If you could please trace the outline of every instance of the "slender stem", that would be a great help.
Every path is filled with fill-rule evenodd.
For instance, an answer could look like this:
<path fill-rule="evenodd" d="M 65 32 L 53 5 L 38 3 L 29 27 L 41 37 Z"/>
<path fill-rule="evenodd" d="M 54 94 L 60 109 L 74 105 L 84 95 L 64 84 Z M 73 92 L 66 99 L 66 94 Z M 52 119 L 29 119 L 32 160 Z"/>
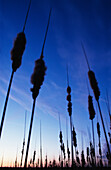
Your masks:
<path fill-rule="evenodd" d="M 68 129 L 67 120 L 67 116 L 66 118 L 66 133 L 67 145 L 67 149 L 68 161 L 68 165 L 69 163 L 69 152 L 68 154 L 69 150 L 68 137 Z"/>
<path fill-rule="evenodd" d="M 93 141 L 94 153 L 95 155 L 95 143 L 94 132 L 94 128 L 93 119 L 92 121 L 92 131 L 93 137 Z M 95 161 L 95 165 L 96 163 L 96 156 L 94 156 L 95 158 L 94 157 Z"/>
<path fill-rule="evenodd" d="M 70 124 L 71 136 L 71 146 L 72 158 L 72 167 L 73 169 L 73 165 L 74 161 L 73 163 L 74 159 L 73 149 L 72 136 L 72 120 L 70 115 Z"/>
<path fill-rule="evenodd" d="M 59 117 L 59 122 L 60 132 L 61 130 L 61 122 L 60 117 L 60 113 L 58 111 Z"/>
<path fill-rule="evenodd" d="M 67 65 L 67 84 L 69 87 L 69 79 L 68 68 L 68 63 Z"/>
<path fill-rule="evenodd" d="M 24 24 L 23 28 L 23 32 L 24 32 L 27 20 L 30 8 L 31 4 L 31 0 L 30 0 L 27 12 Z"/>
<path fill-rule="evenodd" d="M 23 141 L 22 153 L 21 158 L 21 162 L 20 166 L 22 166 L 23 157 L 24 151 L 25 141 L 25 137 Z"/>
<path fill-rule="evenodd" d="M 95 143 L 94 134 L 94 130 L 93 119 L 92 121 L 92 128 L 93 140 L 93 145 L 95 151 Z"/>
<path fill-rule="evenodd" d="M 106 105 L 107 103 L 108 114 L 109 112 L 109 118 L 111 116 L 110 109 L 109 101 L 108 92 L 106 90 L 107 101 Z"/>
<path fill-rule="evenodd" d="M 24 132 L 23 145 L 22 149 L 21 162 L 20 166 L 22 166 L 23 156 L 24 152 L 25 140 L 26 127 L 26 118 L 27 110 L 25 113 L 25 121 L 24 128 Z"/>
<path fill-rule="evenodd" d="M 1 122 L 0 129 L 0 137 L 1 139 L 1 135 L 4 121 L 6 110 L 7 105 L 10 91 L 13 78 L 14 73 L 13 69 L 12 71 L 9 84 L 6 98 L 4 108 Z"/>
<path fill-rule="evenodd" d="M 81 43 L 81 44 L 84 54 L 88 67 L 89 71 L 90 69 L 90 68 L 87 56 L 85 50 L 85 49 L 82 42 Z"/>
<path fill-rule="evenodd" d="M 48 30 L 50 21 L 51 11 L 53 9 L 50 9 L 48 21 L 46 30 L 44 40 L 41 53 L 41 56 L 43 56 L 43 53 L 46 40 Z"/>
<path fill-rule="evenodd" d="M 107 145 L 107 147 L 109 155 L 110 157 L 110 149 L 107 137 L 105 128 L 103 119 L 100 106 L 99 101 L 97 101 L 100 115 L 102 123 L 103 128 L 106 141 Z"/>
<path fill-rule="evenodd" d="M 75 161 L 77 156 L 76 151 L 76 146 L 75 148 Z"/>
<path fill-rule="evenodd" d="M 33 106 L 31 118 L 30 125 L 29 133 L 28 138 L 27 147 L 25 161 L 24 168 L 26 168 L 27 164 L 28 154 L 30 141 L 31 136 L 32 126 L 34 114 L 35 105 L 36 99 L 34 99 L 33 102 Z"/>
<path fill-rule="evenodd" d="M 90 92 L 87 79 L 86 77 L 86 82 L 89 95 L 90 95 Z"/>
<path fill-rule="evenodd" d="M 41 161 L 40 166 L 42 169 L 42 141 L 41 128 L 41 120 L 40 122 L 40 161 Z"/>
<path fill-rule="evenodd" d="M 101 145 L 100 136 L 99 138 L 99 145 L 100 151 L 101 149 Z M 100 153 L 101 160 L 102 162 L 102 153 Z M 102 152 L 103 151 L 101 151 L 101 152 Z"/>

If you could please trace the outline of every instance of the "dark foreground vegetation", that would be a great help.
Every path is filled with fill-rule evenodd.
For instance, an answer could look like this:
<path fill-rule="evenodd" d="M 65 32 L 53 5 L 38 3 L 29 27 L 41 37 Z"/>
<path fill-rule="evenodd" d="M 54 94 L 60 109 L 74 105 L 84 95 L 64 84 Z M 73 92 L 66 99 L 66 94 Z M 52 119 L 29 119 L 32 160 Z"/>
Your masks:
<path fill-rule="evenodd" d="M 100 170 L 106 170 L 104 169 L 110 170 L 111 168 L 111 167 L 83 167 L 85 168 L 79 167 L 74 167 L 73 169 L 75 170 L 83 170 L 81 169 L 88 170 L 97 170 L 95 169 Z M 44 170 L 48 169 L 51 170 L 62 170 L 60 169 L 67 170 L 72 170 L 72 169 L 71 167 L 65 168 L 60 168 L 56 167 L 50 168 L 35 168 L 29 167 L 31 168 L 26 168 L 28 170 L 34 169 L 34 170 L 38 169 L 39 170 L 43 169 Z M 18 167 L 19 168 L 11 167 L 0 167 L 0 169 L 7 170 L 8 169 L 17 170 L 21 169 L 21 170 L 25 168 L 20 168 Z"/>

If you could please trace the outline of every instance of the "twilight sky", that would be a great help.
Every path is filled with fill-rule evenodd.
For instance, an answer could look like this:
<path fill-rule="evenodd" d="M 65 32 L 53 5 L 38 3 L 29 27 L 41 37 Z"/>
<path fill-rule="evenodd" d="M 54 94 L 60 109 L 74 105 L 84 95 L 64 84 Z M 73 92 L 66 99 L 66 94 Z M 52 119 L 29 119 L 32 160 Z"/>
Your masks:
<path fill-rule="evenodd" d="M 50 8 L 52 7 L 52 12 L 51 19 L 44 51 L 44 58 L 47 68 L 45 79 L 36 102 L 36 106 L 33 125 L 29 154 L 29 159 L 32 158 L 35 147 L 37 152 L 36 156 L 36 160 L 39 156 L 40 146 L 40 119 L 42 124 L 42 134 L 43 156 L 44 159 L 47 152 L 48 157 L 48 161 L 54 158 L 58 159 L 60 151 L 59 134 L 59 128 L 58 113 L 60 113 L 62 130 L 63 130 L 63 140 L 66 145 L 66 117 L 69 123 L 69 117 L 67 111 L 67 103 L 66 99 L 67 93 L 66 89 L 67 87 L 67 77 L 66 66 L 68 63 L 69 69 L 69 82 L 72 89 L 73 119 L 77 135 L 78 149 L 81 153 L 82 142 L 81 141 L 81 136 L 83 136 L 83 144 L 85 149 L 89 144 L 88 128 L 91 132 L 91 123 L 89 119 L 88 106 L 88 92 L 86 82 L 88 69 L 81 46 L 81 40 L 84 44 L 91 69 L 94 71 L 98 82 L 101 94 L 100 99 L 100 103 L 107 132 L 109 129 L 109 119 L 106 104 L 106 88 L 109 94 L 109 99 L 111 102 L 111 76 L 111 26 L 111 0 L 32 0 L 31 6 L 26 26 L 25 33 L 27 41 L 25 51 L 23 55 L 21 67 L 17 71 L 14 76 L 4 124 L 2 136 L 0 143 L 0 163 L 4 157 L 4 165 L 13 165 L 17 154 L 18 158 L 18 162 L 20 161 L 24 130 L 25 111 L 27 110 L 26 139 L 26 143 L 27 145 L 27 140 L 32 107 L 33 100 L 30 90 L 32 86 L 30 82 L 30 78 L 33 72 L 35 60 L 40 57 L 41 51 Z M 6 93 L 12 69 L 10 55 L 14 40 L 17 34 L 22 31 L 25 18 L 28 6 L 29 0 L 0 0 L 0 123 L 2 115 Z M 94 120 L 95 132 L 96 135 L 96 127 L 97 118 L 100 120 L 98 109 L 94 98 L 93 99 L 97 115 Z M 105 142 L 103 131 L 101 127 L 102 148 Z M 98 139 L 95 135 L 96 140 L 96 146 L 98 143 Z M 93 95 L 92 89 L 90 88 L 91 95 Z M 69 144 L 70 142 L 70 133 L 69 135 Z M 97 151 L 98 153 L 98 147 L 96 147 Z"/>

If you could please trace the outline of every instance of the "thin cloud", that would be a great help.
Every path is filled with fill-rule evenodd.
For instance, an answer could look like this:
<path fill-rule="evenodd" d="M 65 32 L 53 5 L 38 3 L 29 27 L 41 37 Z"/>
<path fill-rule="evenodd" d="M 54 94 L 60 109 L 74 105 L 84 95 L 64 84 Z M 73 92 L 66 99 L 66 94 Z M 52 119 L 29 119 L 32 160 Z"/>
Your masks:
<path fill-rule="evenodd" d="M 12 90 L 19 94 L 21 96 L 23 96 L 27 98 L 28 100 L 29 96 L 25 91 L 20 89 L 21 88 L 15 87 L 13 84 L 12 89 Z M 0 81 L 1 81 L 7 85 L 9 82 L 1 76 L 0 77 Z"/>
<path fill-rule="evenodd" d="M 25 101 L 21 100 L 12 94 L 10 94 L 9 98 L 16 102 L 17 103 L 21 105 L 21 106 L 29 111 L 30 111 L 30 109 L 28 103 L 27 105 Z M 5 96 L 7 91 L 5 91 L 0 85 L 0 90 L 3 95 Z"/>
<path fill-rule="evenodd" d="M 18 88 L 13 85 L 12 88 L 13 91 L 17 93 L 16 94 L 12 93 L 9 97 L 14 101 L 19 104 L 23 107 L 29 111 L 30 111 L 31 108 L 30 107 L 29 103 L 31 103 L 31 98 L 25 91 L 20 89 L 21 88 Z M 58 113 L 59 107 L 58 110 L 52 106 L 50 106 L 50 104 L 42 100 L 41 99 L 40 97 L 38 104 L 38 106 L 40 109 L 41 110 L 47 114 L 51 115 L 52 116 L 57 119 L 58 119 Z M 62 88 L 60 87 L 56 84 L 57 83 L 52 82 L 51 81 L 51 85 L 55 87 L 53 88 L 60 89 Z M 5 91 L 4 88 L 1 86 L 0 85 L 1 92 L 5 97 L 6 93 L 6 89 Z M 8 82 L 8 81 L 2 77 L 0 77 L 0 81 L 4 82 L 7 86 Z M 26 100 L 19 99 L 21 98 L 19 97 L 26 99 Z M 54 95 L 53 94 L 51 98 L 53 99 Z M 46 111 L 47 109 L 47 113 Z"/>

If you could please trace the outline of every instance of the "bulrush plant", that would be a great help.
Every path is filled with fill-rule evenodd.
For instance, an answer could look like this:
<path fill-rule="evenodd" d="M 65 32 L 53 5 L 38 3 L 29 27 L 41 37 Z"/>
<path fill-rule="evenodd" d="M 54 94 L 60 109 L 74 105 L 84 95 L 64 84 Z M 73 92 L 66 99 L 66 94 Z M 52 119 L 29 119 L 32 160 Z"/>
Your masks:
<path fill-rule="evenodd" d="M 109 100 L 108 91 L 106 89 L 106 93 L 107 101 L 106 102 L 107 108 L 109 115 L 110 124 L 110 128 L 108 129 L 110 129 L 108 133 L 109 138 L 110 142 L 111 145 L 111 118 L 110 105 Z"/>
<path fill-rule="evenodd" d="M 76 154 L 76 161 L 78 164 L 78 166 L 80 166 L 80 162 L 79 153 L 77 149 Z"/>
<path fill-rule="evenodd" d="M 108 155 L 109 162 L 111 165 L 111 156 L 110 149 L 108 141 L 106 132 L 104 123 L 102 114 L 100 104 L 99 102 L 100 92 L 98 85 L 98 83 L 95 77 L 95 74 L 94 73 L 90 68 L 87 57 L 83 44 L 82 45 L 81 43 L 84 54 L 88 67 L 89 71 L 88 72 L 88 76 L 91 88 L 92 88 L 95 98 L 97 102 L 98 107 L 101 119 L 102 124 L 105 137 L 107 146 L 108 153 L 109 157 Z"/>
<path fill-rule="evenodd" d="M 39 93 L 39 91 L 43 83 L 46 70 L 46 68 L 45 63 L 43 59 L 44 55 L 43 57 L 44 48 L 46 40 L 48 30 L 49 26 L 50 19 L 51 13 L 51 9 L 50 11 L 48 21 L 47 27 L 46 29 L 45 36 L 43 44 L 41 53 L 40 58 L 35 61 L 35 64 L 34 71 L 31 77 L 31 83 L 33 84 L 33 88 L 31 88 L 32 95 L 33 101 L 32 113 L 31 116 L 30 125 L 28 137 L 27 146 L 25 160 L 24 168 L 26 168 L 27 164 L 28 153 L 29 149 L 31 135 L 33 120 L 34 116 L 34 112 L 35 108 L 36 99 Z"/>
<path fill-rule="evenodd" d="M 95 153 L 93 145 L 91 140 L 91 136 L 90 129 L 88 129 L 89 139 L 90 143 L 89 141 L 90 145 L 90 147 L 87 147 L 87 158 L 86 158 L 88 166 L 91 166 L 89 165 L 94 166 L 95 164 L 94 157 L 95 159 Z"/>
<path fill-rule="evenodd" d="M 96 114 L 94 109 L 92 97 L 90 94 L 90 93 L 89 91 L 88 99 L 88 103 L 89 117 L 90 121 L 91 119 L 92 124 L 92 128 L 93 142 L 93 147 L 92 145 L 94 152 L 93 156 L 95 157 L 94 160 L 95 158 L 95 163 L 96 165 L 95 149 L 95 143 L 94 130 L 93 119 L 95 118 L 95 114 Z"/>
<path fill-rule="evenodd" d="M 99 142 L 98 147 L 99 145 L 99 151 L 100 159 L 99 163 L 100 161 L 100 166 L 103 166 L 102 159 L 102 155 L 101 146 L 100 133 L 100 125 L 98 121 L 97 124 L 97 131 Z"/>
<path fill-rule="evenodd" d="M 27 110 L 25 113 L 25 120 L 24 129 L 24 133 L 23 144 L 21 154 L 22 152 L 21 157 L 21 161 L 20 166 L 22 167 L 23 158 L 24 152 L 25 143 L 25 139 L 26 127 L 26 120 Z"/>
<path fill-rule="evenodd" d="M 35 161 L 36 151 L 34 150 L 33 154 L 33 158 L 32 163 L 33 161 L 33 166 L 34 168 Z"/>
<path fill-rule="evenodd" d="M 90 163 L 93 168 L 95 165 L 95 153 L 93 145 L 91 141 L 90 142 L 90 155 L 91 159 Z"/>
<path fill-rule="evenodd" d="M 66 130 L 67 142 L 67 153 L 68 161 L 67 166 L 69 166 L 70 160 L 70 152 L 69 148 L 68 135 L 68 131 L 67 118 L 66 119 Z"/>
<path fill-rule="evenodd" d="M 71 95 L 71 87 L 69 85 L 69 81 L 68 70 L 68 66 L 67 68 L 67 83 L 68 87 L 67 85 L 67 90 L 68 96 L 67 94 L 68 107 L 68 111 L 70 119 L 70 124 L 71 138 L 71 149 L 72 163 L 72 169 L 74 165 L 74 159 L 73 146 L 73 141 L 72 128 L 72 108 Z"/>
<path fill-rule="evenodd" d="M 47 168 L 48 160 L 47 159 L 47 155 L 46 153 L 45 164 L 45 168 Z"/>
<path fill-rule="evenodd" d="M 76 155 L 77 142 L 76 136 L 76 132 L 74 126 L 73 127 L 72 133 L 73 137 L 73 144 L 75 148 L 75 153 Z"/>
<path fill-rule="evenodd" d="M 85 160 L 84 154 L 84 150 L 82 150 L 81 155 L 81 159 L 82 169 L 84 167 L 86 163 Z"/>
<path fill-rule="evenodd" d="M 87 163 L 88 167 L 90 162 L 89 151 L 89 147 L 87 147 L 86 151 L 87 155 L 86 157 Z"/>
<path fill-rule="evenodd" d="M 65 151 L 65 146 L 63 141 L 63 137 L 61 127 L 60 114 L 59 115 L 59 122 L 60 132 L 59 136 L 60 140 L 60 144 L 61 154 L 60 160 L 63 161 L 62 158 L 62 154 L 63 152 L 64 163 L 66 158 Z"/>
<path fill-rule="evenodd" d="M 2 132 L 5 116 L 6 110 L 8 102 L 8 100 L 10 92 L 11 87 L 14 74 L 21 65 L 22 61 L 22 56 L 24 52 L 26 44 L 26 40 L 25 33 L 24 33 L 27 20 L 28 16 L 31 3 L 31 0 L 30 0 L 29 5 L 26 16 L 23 28 L 23 31 L 17 34 L 17 36 L 14 42 L 14 45 L 11 51 L 12 68 L 12 71 L 10 79 L 8 88 L 6 97 L 3 111 L 1 123 L 0 128 L 0 139 L 1 137 Z"/>
<path fill-rule="evenodd" d="M 75 153 L 76 161 L 79 165 L 80 164 L 79 155 L 79 153 L 77 149 L 77 143 L 76 132 L 74 126 L 73 127 L 73 132 L 72 130 L 73 140 L 73 144 L 75 148 Z"/>

